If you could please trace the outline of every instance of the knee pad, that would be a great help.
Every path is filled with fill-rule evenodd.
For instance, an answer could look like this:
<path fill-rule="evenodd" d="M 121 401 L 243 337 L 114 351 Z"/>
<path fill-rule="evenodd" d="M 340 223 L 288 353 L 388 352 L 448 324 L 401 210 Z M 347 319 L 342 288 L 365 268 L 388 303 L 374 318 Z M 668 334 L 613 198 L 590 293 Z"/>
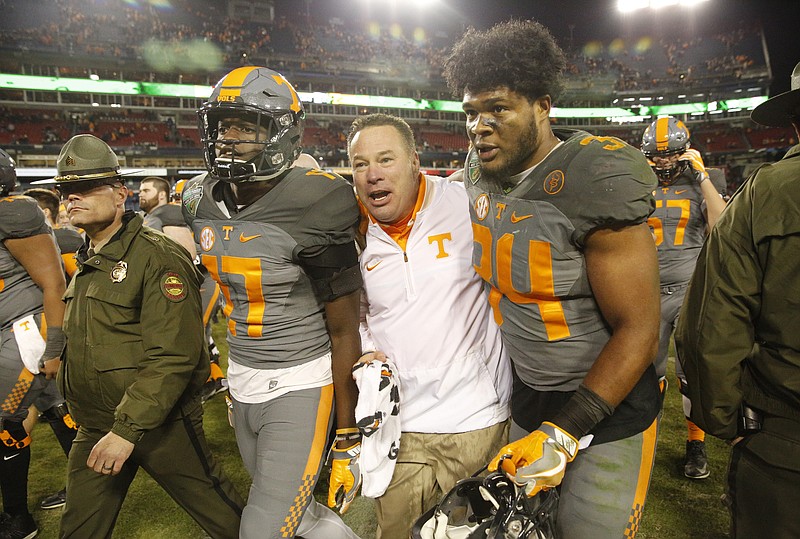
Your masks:
<path fill-rule="evenodd" d="M 66 403 L 61 403 L 50 408 L 42 413 L 42 415 L 50 424 L 54 423 L 63 422 L 68 429 L 77 430 L 77 426 L 70 414 Z"/>
<path fill-rule="evenodd" d="M 24 428 L 22 422 L 16 421 L 2 421 L 0 424 L 0 454 L 5 455 L 15 454 L 20 450 L 30 445 L 31 438 Z"/>

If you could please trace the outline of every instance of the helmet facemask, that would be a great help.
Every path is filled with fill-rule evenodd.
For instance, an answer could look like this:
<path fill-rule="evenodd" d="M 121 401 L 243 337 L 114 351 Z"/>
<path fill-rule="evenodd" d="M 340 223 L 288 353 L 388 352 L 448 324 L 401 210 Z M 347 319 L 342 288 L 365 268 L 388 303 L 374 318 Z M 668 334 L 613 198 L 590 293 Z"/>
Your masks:
<path fill-rule="evenodd" d="M 232 70 L 216 84 L 207 102 L 198 110 L 200 134 L 207 168 L 211 177 L 229 182 L 242 182 L 266 180 L 277 176 L 290 167 L 300 153 L 305 113 L 297 93 L 288 81 L 279 73 L 263 67 L 247 66 Z M 253 130 L 245 134 L 240 130 L 239 135 L 220 133 L 220 123 L 226 120 L 247 122 Z"/>
<path fill-rule="evenodd" d="M 656 162 L 655 158 L 661 158 L 665 159 L 683 154 L 688 148 L 688 144 L 686 147 L 676 150 L 661 152 L 643 152 L 650 162 L 653 163 L 652 169 L 656 174 L 661 185 L 668 185 L 675 181 L 675 179 L 687 169 L 688 165 L 687 161 L 682 161 L 676 160 L 672 163 L 666 166 L 660 165 Z"/>
<path fill-rule="evenodd" d="M 212 177 L 229 182 L 241 182 L 267 180 L 280 174 L 292 164 L 300 152 L 303 112 L 298 113 L 277 110 L 266 113 L 252 107 L 239 105 L 235 107 L 218 104 L 209 104 L 198 110 L 200 129 L 206 165 Z M 252 131 L 252 138 L 238 126 L 243 122 L 247 123 Z M 226 122 L 234 125 L 225 132 Z M 224 131 L 220 136 L 221 125 Z"/>
<path fill-rule="evenodd" d="M 664 159 L 683 154 L 690 147 L 690 134 L 684 123 L 670 116 L 664 116 L 651 123 L 643 134 L 641 149 L 644 154 L 653 165 L 653 169 L 662 185 L 670 185 L 686 168 L 688 163 L 676 160 L 666 166 L 655 162 L 656 158 Z"/>
<path fill-rule="evenodd" d="M 479 539 L 489 538 L 494 539 L 513 537 L 519 539 L 550 539 L 554 537 L 554 515 L 558 500 L 557 489 L 544 490 L 532 498 L 526 496 L 524 488 L 518 487 L 502 473 L 496 472 L 484 478 L 476 477 L 461 480 L 442 499 L 438 505 L 421 516 L 413 526 L 411 535 L 415 539 L 425 539 L 432 537 Z"/>

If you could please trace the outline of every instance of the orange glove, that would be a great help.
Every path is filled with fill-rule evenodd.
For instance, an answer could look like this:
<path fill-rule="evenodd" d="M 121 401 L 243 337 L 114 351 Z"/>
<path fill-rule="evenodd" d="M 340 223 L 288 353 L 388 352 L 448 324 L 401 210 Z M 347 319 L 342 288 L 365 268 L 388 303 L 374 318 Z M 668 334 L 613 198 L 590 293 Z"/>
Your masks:
<path fill-rule="evenodd" d="M 701 155 L 696 149 L 688 149 L 679 157 L 679 161 L 688 162 L 691 168 L 698 173 L 698 182 L 701 183 L 706 179 L 708 179 L 708 175 Z"/>
<path fill-rule="evenodd" d="M 347 513 L 350 504 L 354 499 L 362 481 L 359 462 L 361 446 L 361 441 L 355 441 L 347 447 L 342 449 L 336 448 L 336 440 L 331 450 L 332 466 L 329 482 L 329 488 L 327 505 L 332 508 L 337 506 L 341 514 Z M 337 430 L 337 439 L 340 439 L 340 430 Z"/>
<path fill-rule="evenodd" d="M 558 486 L 562 481 L 567 463 L 575 458 L 579 445 L 577 440 L 554 424 L 545 421 L 538 429 L 527 436 L 503 447 L 488 466 L 490 472 L 496 471 L 499 465 L 508 477 L 519 485 L 524 485 L 528 496 L 534 496 L 541 490 Z"/>

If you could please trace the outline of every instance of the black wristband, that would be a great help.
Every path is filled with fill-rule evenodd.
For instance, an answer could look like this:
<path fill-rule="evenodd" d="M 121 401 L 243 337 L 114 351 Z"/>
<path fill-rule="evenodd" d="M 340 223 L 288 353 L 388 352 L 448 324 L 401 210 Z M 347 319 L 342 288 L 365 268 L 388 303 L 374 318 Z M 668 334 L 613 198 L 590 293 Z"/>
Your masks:
<path fill-rule="evenodd" d="M 578 440 L 585 435 L 601 421 L 613 414 L 614 408 L 599 396 L 582 384 L 578 388 L 572 396 L 553 418 L 551 422 Z"/>

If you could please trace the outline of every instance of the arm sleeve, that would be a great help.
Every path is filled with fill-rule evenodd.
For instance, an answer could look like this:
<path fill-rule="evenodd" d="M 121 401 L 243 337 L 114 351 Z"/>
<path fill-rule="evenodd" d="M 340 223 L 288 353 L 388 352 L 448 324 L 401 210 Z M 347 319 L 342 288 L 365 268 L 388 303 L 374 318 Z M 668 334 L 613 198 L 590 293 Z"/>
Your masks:
<path fill-rule="evenodd" d="M 143 432 L 160 426 L 179 401 L 197 368 L 201 368 L 205 350 L 198 274 L 187 259 L 169 249 L 164 249 L 159 257 L 152 257 L 143 284 L 141 314 L 141 329 L 145 359 L 140 365 L 136 381 L 130 385 L 116 410 L 113 432 L 131 441 L 137 441 Z"/>
<path fill-rule="evenodd" d="M 358 266 L 358 256 L 355 240 L 355 234 L 359 220 L 358 206 L 351 187 L 341 179 L 341 183 L 333 184 L 331 191 L 308 208 L 303 217 L 303 229 L 299 237 L 294 256 L 296 261 L 304 270 L 311 280 L 315 293 L 321 301 L 326 302 L 351 293 L 359 289 L 362 285 L 361 276 Z"/>
<path fill-rule="evenodd" d="M 158 214 L 162 227 L 169 226 L 190 228 L 183 216 L 182 211 L 180 206 L 173 204 L 167 204 L 161 207 L 163 208 Z"/>

